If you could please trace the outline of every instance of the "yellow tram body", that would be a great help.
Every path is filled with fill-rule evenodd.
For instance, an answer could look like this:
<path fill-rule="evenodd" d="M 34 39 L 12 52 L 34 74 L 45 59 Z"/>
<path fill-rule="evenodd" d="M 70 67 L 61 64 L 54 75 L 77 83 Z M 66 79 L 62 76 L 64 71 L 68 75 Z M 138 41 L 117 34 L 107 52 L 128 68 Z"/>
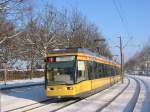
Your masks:
<path fill-rule="evenodd" d="M 47 58 L 47 66 L 45 74 L 46 78 L 45 87 L 47 96 L 52 97 L 80 97 L 95 93 L 105 88 L 107 88 L 111 85 L 117 82 L 121 79 L 121 75 L 120 77 L 119 72 L 120 65 L 113 62 L 90 51 L 86 49 L 80 48 L 70 48 L 63 50 L 56 50 L 49 53 Z M 71 63 L 72 61 L 73 59 L 74 65 L 73 69 L 71 72 L 71 67 L 67 67 L 69 66 L 68 62 Z M 61 83 L 62 79 L 65 82 L 65 80 L 69 82 L 71 79 L 74 81 L 70 84 L 64 83 Z M 104 70 L 102 68 L 104 67 L 109 68 L 110 71 L 108 73 L 108 69 Z M 64 67 L 64 68 L 61 66 L 67 66 L 66 68 Z M 103 77 L 103 74 L 107 74 L 105 75 Z M 72 76 L 70 76 L 71 73 Z M 114 75 L 109 75 L 112 74 Z M 71 77 L 70 79 L 69 76 Z M 50 82 L 48 81 L 51 80 Z"/>

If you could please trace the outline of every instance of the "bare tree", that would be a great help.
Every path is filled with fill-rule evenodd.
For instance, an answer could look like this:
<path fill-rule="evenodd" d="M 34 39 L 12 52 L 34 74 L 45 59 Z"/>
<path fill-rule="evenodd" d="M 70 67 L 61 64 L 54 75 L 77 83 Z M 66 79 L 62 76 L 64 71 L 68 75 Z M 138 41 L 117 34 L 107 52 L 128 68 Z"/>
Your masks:
<path fill-rule="evenodd" d="M 147 69 L 148 64 L 146 63 L 150 61 L 150 47 L 149 40 L 147 44 L 146 42 L 145 45 L 142 49 L 143 50 L 136 52 L 138 53 L 134 53 L 136 54 L 128 60 L 125 65 L 127 71 L 136 71 L 137 70 L 146 71 Z"/>
<path fill-rule="evenodd" d="M 19 6 L 23 3 L 23 0 L 1 0 L 0 5 L 0 56 L 1 63 L 5 63 L 5 83 L 7 79 L 7 68 L 11 66 L 11 64 L 15 62 L 14 60 L 16 59 L 17 55 L 16 56 L 15 52 L 18 51 L 16 44 L 17 44 L 16 39 L 17 38 L 18 38 L 23 31 L 18 28 L 16 28 L 16 22 L 18 18 L 15 18 L 18 16 L 19 12 L 19 11 L 22 7 Z"/>
<path fill-rule="evenodd" d="M 94 39 L 100 39 L 104 38 L 96 25 L 88 21 L 85 16 L 82 15 L 79 10 L 74 10 L 69 13 L 69 11 L 65 9 L 64 10 L 60 10 L 56 9 L 53 5 L 49 4 L 45 6 L 45 10 L 44 8 L 41 13 L 35 14 L 33 5 L 24 2 L 26 1 L 22 0 L 3 0 L 0 4 L 0 53 L 2 53 L 4 59 L 4 54 L 6 59 L 3 60 L 6 60 L 8 64 L 9 63 L 13 64 L 14 63 L 18 60 L 26 61 L 28 62 L 31 69 L 31 73 L 30 78 L 32 78 L 33 70 L 38 60 L 42 59 L 47 56 L 48 52 L 48 50 L 56 48 L 77 47 L 88 48 L 101 54 L 102 55 L 110 57 L 111 53 L 108 48 L 108 44 L 105 42 L 99 43 L 95 43 Z M 97 52 L 96 48 L 98 45 L 100 49 Z"/>

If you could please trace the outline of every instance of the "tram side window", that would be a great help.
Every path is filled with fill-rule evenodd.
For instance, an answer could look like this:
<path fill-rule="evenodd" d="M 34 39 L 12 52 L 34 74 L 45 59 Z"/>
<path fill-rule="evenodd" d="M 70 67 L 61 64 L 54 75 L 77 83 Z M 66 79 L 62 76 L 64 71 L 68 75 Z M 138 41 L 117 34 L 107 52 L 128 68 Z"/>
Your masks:
<path fill-rule="evenodd" d="M 103 77 L 103 65 L 101 64 L 99 64 L 99 77 Z"/>
<path fill-rule="evenodd" d="M 114 69 L 114 75 L 119 75 L 120 73 L 120 69 L 116 67 Z"/>
<path fill-rule="evenodd" d="M 95 63 L 95 77 L 96 79 L 99 78 L 99 64 L 97 63 Z"/>
<path fill-rule="evenodd" d="M 108 68 L 107 72 L 108 70 L 108 76 L 112 76 L 112 66 L 108 65 L 107 64 Z"/>
<path fill-rule="evenodd" d="M 105 77 L 105 68 L 103 63 L 101 66 L 101 69 L 102 73 L 101 77 Z"/>
<path fill-rule="evenodd" d="M 114 70 L 112 64 L 110 67 L 110 75 L 113 76 L 114 76 Z"/>
<path fill-rule="evenodd" d="M 117 68 L 113 67 L 113 73 L 114 77 L 116 74 L 116 69 Z"/>
<path fill-rule="evenodd" d="M 112 75 L 115 76 L 116 72 L 115 74 L 115 69 L 113 65 L 112 68 Z"/>
<path fill-rule="evenodd" d="M 84 81 L 82 80 L 87 80 L 88 78 L 88 70 L 86 64 L 86 62 L 84 61 L 78 61 L 78 69 L 77 78 L 77 82 Z"/>
<path fill-rule="evenodd" d="M 112 76 L 115 76 L 115 68 L 114 70 L 113 66 L 111 66 L 111 72 Z"/>
<path fill-rule="evenodd" d="M 104 72 L 104 77 L 107 77 L 108 75 L 108 66 L 106 65 L 103 66 L 104 71 L 103 74 Z"/>
<path fill-rule="evenodd" d="M 121 71 L 120 73 L 120 68 L 117 68 L 116 71 L 116 75 L 120 75 Z"/>
<path fill-rule="evenodd" d="M 98 63 L 97 66 L 97 75 L 96 73 L 97 77 L 98 78 L 103 77 L 103 69 L 102 64 Z"/>
<path fill-rule="evenodd" d="M 115 75 L 119 75 L 118 72 L 118 68 L 115 68 Z"/>
<path fill-rule="evenodd" d="M 88 75 L 89 79 L 93 79 L 94 78 L 93 73 L 93 62 L 88 62 Z"/>
<path fill-rule="evenodd" d="M 96 63 L 96 72 L 95 77 L 96 79 L 99 78 L 99 65 L 100 64 Z"/>

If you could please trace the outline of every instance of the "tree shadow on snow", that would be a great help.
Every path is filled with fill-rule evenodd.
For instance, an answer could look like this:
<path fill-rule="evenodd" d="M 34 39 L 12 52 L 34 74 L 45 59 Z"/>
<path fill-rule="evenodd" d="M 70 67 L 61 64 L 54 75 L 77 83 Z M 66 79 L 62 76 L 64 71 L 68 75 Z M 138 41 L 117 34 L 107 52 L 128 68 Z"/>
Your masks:
<path fill-rule="evenodd" d="M 18 98 L 27 99 L 35 101 L 40 101 L 46 99 L 47 99 L 47 97 L 45 93 L 44 86 L 45 85 L 41 86 L 35 86 L 20 88 L 15 89 L 3 90 L 1 91 L 2 95 L 5 94 L 3 95 L 12 96 Z"/>

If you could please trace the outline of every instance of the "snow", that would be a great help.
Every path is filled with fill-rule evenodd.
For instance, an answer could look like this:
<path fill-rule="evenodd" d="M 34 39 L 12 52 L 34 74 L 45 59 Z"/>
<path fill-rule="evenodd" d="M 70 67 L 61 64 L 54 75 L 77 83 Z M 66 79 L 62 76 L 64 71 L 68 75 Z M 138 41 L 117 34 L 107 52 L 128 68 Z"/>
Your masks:
<path fill-rule="evenodd" d="M 21 86 L 35 84 L 40 84 L 44 83 L 44 77 L 40 77 L 42 78 L 34 78 L 30 80 L 30 79 L 19 80 L 15 80 L 7 81 L 5 86 L 4 81 L 0 81 L 0 88 L 5 88 L 12 87 Z"/>
<path fill-rule="evenodd" d="M 101 92 L 97 94 L 87 98 L 81 101 L 67 107 L 63 109 L 58 111 L 59 112 L 76 112 L 81 111 L 79 112 L 84 112 L 88 111 L 89 112 L 93 112 L 97 111 L 97 110 L 108 102 L 115 96 L 124 88 L 127 83 L 127 81 L 126 79 L 124 84 L 119 83 L 114 86 Z"/>
<path fill-rule="evenodd" d="M 47 99 L 46 94 L 45 96 L 44 86 L 33 86 L 31 87 L 16 89 L 9 90 L 2 92 L 1 98 L 2 102 L 2 111 L 5 111 L 16 108 L 31 104 L 36 102 L 41 101 L 45 99 Z M 109 89 L 104 90 L 104 91 L 90 97 L 84 100 L 82 100 L 79 104 L 79 102 L 72 105 L 73 106 L 68 106 L 71 108 L 69 108 L 71 112 L 80 110 L 82 109 L 83 111 L 87 109 L 91 111 L 93 111 L 89 109 L 91 108 L 92 110 L 91 106 L 95 107 L 92 109 L 94 110 L 104 103 L 105 103 L 120 91 L 126 84 L 119 84 L 119 83 Z M 47 112 L 51 110 L 53 111 L 54 110 L 58 108 L 68 104 L 74 101 L 72 100 L 70 101 L 58 103 L 50 103 L 50 104 L 40 108 L 36 109 L 35 112 L 39 111 L 42 112 Z M 82 107 L 86 105 L 86 108 L 82 108 Z"/>
<path fill-rule="evenodd" d="M 35 103 L 39 101 L 43 101 L 43 100 L 48 98 L 45 94 L 44 86 L 40 85 L 42 86 L 35 86 L 23 88 L 14 89 L 2 91 L 1 96 L 1 101 L 2 111 L 5 111 L 16 108 Z M 108 102 L 122 90 L 127 84 L 127 80 L 126 78 L 123 84 L 120 82 L 111 87 L 92 96 L 82 100 L 78 102 L 68 106 L 58 111 L 59 112 L 94 112 L 96 111 Z M 136 82 L 132 79 L 131 78 L 130 84 L 126 90 L 109 105 L 104 109 L 103 108 L 102 112 L 122 112 L 126 108 L 134 94 L 136 86 Z M 136 79 L 140 79 L 144 81 L 146 85 L 141 81 L 140 80 L 141 89 L 138 101 L 137 102 L 135 107 L 134 112 L 150 112 L 150 105 L 149 107 L 150 101 L 150 77 L 134 76 Z M 61 102 L 59 103 L 55 102 L 47 104 L 44 106 L 34 110 L 31 111 L 36 112 L 47 112 L 52 111 L 70 103 L 74 101 L 75 100 L 69 100 L 71 101 Z M 8 82 L 8 85 L 26 84 L 31 83 L 36 83 L 43 82 L 45 78 L 37 78 L 32 80 L 18 80 L 10 82 Z M 0 84 L 3 85 L 3 83 Z"/>
<path fill-rule="evenodd" d="M 46 95 L 45 94 L 44 85 L 42 86 L 34 86 L 22 88 L 14 89 L 7 90 L 1 91 L 1 107 L 2 111 L 6 111 L 12 109 L 20 107 L 31 104 L 47 99 Z"/>
<path fill-rule="evenodd" d="M 36 109 L 31 111 L 27 111 L 30 112 L 56 112 L 57 109 L 65 106 L 70 104 L 74 102 L 74 100 L 69 100 L 64 102 L 58 103 L 51 103 L 42 107 Z"/>
<path fill-rule="evenodd" d="M 22 88 L 19 88 L 7 90 L 1 91 L 1 101 L 2 111 L 5 111 L 10 109 L 17 108 L 21 106 L 25 106 L 25 105 L 34 103 L 42 100 L 47 98 L 45 94 L 44 87 L 44 85 L 42 87 L 42 85 L 40 86 L 34 86 Z M 21 80 L 17 80 L 7 81 L 6 86 L 1 80 L 0 84 L 0 88 L 16 87 L 23 86 L 38 84 L 44 84 L 44 80 L 44 77 L 40 78 L 34 78 L 30 80 L 31 79 Z"/>
<path fill-rule="evenodd" d="M 130 84 L 126 90 L 119 96 L 108 106 L 101 112 L 111 112 L 109 111 L 114 112 L 123 112 L 124 110 L 125 109 L 129 107 L 127 107 L 130 102 L 130 98 L 131 100 L 134 95 L 135 90 L 136 86 L 136 82 L 132 79 L 129 79 L 131 80 L 130 83 Z"/>
<path fill-rule="evenodd" d="M 146 88 L 142 82 L 140 80 L 140 84 L 141 88 L 139 97 L 134 109 L 134 112 L 142 112 L 142 108 L 144 105 L 144 101 L 146 98 Z M 145 112 L 145 111 L 144 110 L 144 112 Z"/>
<path fill-rule="evenodd" d="M 121 89 L 125 86 L 127 82 L 125 81 L 126 83 L 125 84 L 121 84 L 119 83 L 114 86 L 99 93 L 85 99 L 78 102 L 60 110 L 57 111 L 59 112 L 95 112 L 99 107 L 103 105 L 107 102 L 120 91 L 121 91 Z M 53 103 L 37 109 L 36 109 L 31 112 L 50 112 L 55 111 L 55 109 L 59 108 L 66 105 L 67 104 L 71 103 L 71 101 L 66 101 L 68 102 L 59 103 L 55 104 L 57 103 Z"/>
<path fill-rule="evenodd" d="M 145 87 L 146 94 L 145 95 L 143 104 L 141 108 L 142 112 L 150 112 L 150 105 L 149 107 L 150 103 L 150 77 L 144 76 L 133 76 L 136 78 L 142 80 L 143 83 Z"/>

